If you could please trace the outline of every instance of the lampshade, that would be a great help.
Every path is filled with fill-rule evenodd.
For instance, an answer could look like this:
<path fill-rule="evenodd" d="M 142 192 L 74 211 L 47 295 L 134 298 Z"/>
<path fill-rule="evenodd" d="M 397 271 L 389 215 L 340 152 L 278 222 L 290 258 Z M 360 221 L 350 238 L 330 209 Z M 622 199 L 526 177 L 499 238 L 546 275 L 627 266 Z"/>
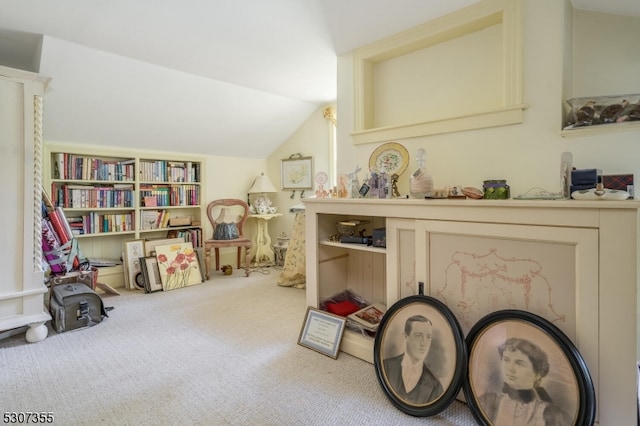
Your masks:
<path fill-rule="evenodd" d="M 250 194 L 267 193 L 271 193 L 278 192 L 268 177 L 263 172 L 258 176 L 257 176 L 248 192 Z"/>

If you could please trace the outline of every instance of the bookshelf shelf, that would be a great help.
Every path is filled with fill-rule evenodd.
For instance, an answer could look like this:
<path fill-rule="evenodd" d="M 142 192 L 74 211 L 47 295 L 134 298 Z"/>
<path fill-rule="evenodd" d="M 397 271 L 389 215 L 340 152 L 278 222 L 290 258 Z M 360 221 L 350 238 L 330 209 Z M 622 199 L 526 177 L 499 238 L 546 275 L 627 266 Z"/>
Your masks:
<path fill-rule="evenodd" d="M 51 191 L 50 195 L 54 205 L 62 208 L 79 242 L 82 253 L 89 258 L 121 258 L 124 242 L 136 239 L 153 239 L 183 236 L 196 247 L 202 246 L 202 231 L 200 226 L 203 216 L 202 199 L 204 195 L 204 158 L 198 156 L 100 147 L 59 143 L 45 143 L 44 187 Z M 188 222 L 186 226 L 168 226 L 170 219 Z"/>
<path fill-rule="evenodd" d="M 84 234 L 78 234 L 73 236 L 77 238 L 79 239 L 83 239 L 94 238 L 100 236 L 111 236 L 134 235 L 135 231 L 133 229 L 132 231 L 110 232 L 100 232 Z"/>

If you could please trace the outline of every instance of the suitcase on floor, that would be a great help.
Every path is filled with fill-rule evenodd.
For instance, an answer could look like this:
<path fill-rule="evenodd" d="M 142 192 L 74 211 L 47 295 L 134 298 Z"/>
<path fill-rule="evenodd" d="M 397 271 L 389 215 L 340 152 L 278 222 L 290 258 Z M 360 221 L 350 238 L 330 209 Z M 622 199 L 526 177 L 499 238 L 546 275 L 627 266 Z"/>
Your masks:
<path fill-rule="evenodd" d="M 101 297 L 92 289 L 86 285 L 81 283 L 68 283 L 53 287 L 53 293 L 50 302 L 50 310 L 55 328 L 56 332 L 61 332 L 93 326 L 101 322 L 104 318 L 108 317 Z"/>

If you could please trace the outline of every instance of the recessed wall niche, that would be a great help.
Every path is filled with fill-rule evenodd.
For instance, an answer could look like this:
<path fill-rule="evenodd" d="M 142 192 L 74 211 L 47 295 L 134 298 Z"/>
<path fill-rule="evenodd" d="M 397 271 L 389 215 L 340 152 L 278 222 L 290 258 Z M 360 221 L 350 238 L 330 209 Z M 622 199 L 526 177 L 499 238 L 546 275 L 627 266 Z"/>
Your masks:
<path fill-rule="evenodd" d="M 521 0 L 484 0 L 466 8 L 363 47 L 354 51 L 354 143 L 359 144 L 519 123 L 523 121 L 523 111 L 526 107 L 522 100 L 522 25 Z"/>

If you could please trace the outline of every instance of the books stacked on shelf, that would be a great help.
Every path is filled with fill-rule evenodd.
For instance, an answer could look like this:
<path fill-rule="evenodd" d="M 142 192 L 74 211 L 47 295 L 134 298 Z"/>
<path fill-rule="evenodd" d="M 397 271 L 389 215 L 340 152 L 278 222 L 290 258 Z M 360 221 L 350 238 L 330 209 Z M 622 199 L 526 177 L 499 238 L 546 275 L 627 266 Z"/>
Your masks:
<path fill-rule="evenodd" d="M 55 153 L 53 156 L 53 179 L 80 180 L 124 181 L 133 181 L 135 177 L 135 160 L 130 159 L 126 160 L 110 160 L 67 153 Z"/>
<path fill-rule="evenodd" d="M 155 161 L 151 160 L 140 160 L 140 172 L 141 180 L 147 182 L 174 182 L 187 183 L 200 181 L 200 173 L 199 164 L 195 164 L 189 161 L 185 162 L 180 162 L 159 160 Z"/>
<path fill-rule="evenodd" d="M 71 185 L 59 185 L 54 183 L 52 186 L 52 200 L 54 205 L 66 208 L 133 208 L 133 184 L 116 184 L 109 186 Z"/>
<path fill-rule="evenodd" d="M 160 229 L 167 228 L 169 222 L 170 216 L 169 211 L 165 210 L 142 210 L 141 213 L 141 230 L 147 230 Z"/>
<path fill-rule="evenodd" d="M 82 256 L 77 245 L 72 229 L 60 207 L 54 207 L 47 195 L 43 193 L 42 198 L 42 236 L 41 240 L 42 244 L 43 255 L 48 264 L 50 265 L 51 271 L 54 275 L 61 275 L 72 271 L 83 270 L 89 267 L 89 263 L 87 259 Z"/>
<path fill-rule="evenodd" d="M 168 182 L 199 182 L 199 171 L 198 167 L 191 162 L 168 162 L 167 172 Z"/>
<path fill-rule="evenodd" d="M 139 194 L 140 192 L 141 205 L 145 207 L 154 207 L 169 206 L 169 186 L 165 185 L 141 184 Z"/>
<path fill-rule="evenodd" d="M 193 247 L 203 247 L 202 230 L 199 228 L 189 228 L 191 229 L 179 230 L 170 230 L 167 235 L 167 238 L 183 238 L 185 242 L 191 242 Z"/>
<path fill-rule="evenodd" d="M 375 333 L 387 309 L 385 305 L 379 303 L 375 303 L 367 306 L 347 316 L 347 321 L 350 322 L 357 327 L 361 328 L 370 333 Z"/>
<path fill-rule="evenodd" d="M 196 206 L 200 204 L 200 187 L 194 184 L 178 185 L 143 184 L 140 188 L 140 193 L 141 205 L 148 207 L 187 206 Z"/>
<path fill-rule="evenodd" d="M 134 232 L 135 228 L 134 225 L 135 221 L 133 212 L 123 213 L 112 213 L 110 214 L 98 212 L 88 212 L 90 213 L 74 218 L 69 218 L 70 223 L 76 223 L 79 217 L 82 222 L 81 232 L 79 225 L 75 225 L 79 231 L 76 235 L 82 235 L 103 233 L 124 232 Z"/>
<path fill-rule="evenodd" d="M 71 217 L 67 218 L 67 221 L 70 227 L 72 234 L 72 235 L 76 236 L 79 235 L 83 235 L 85 232 L 84 227 L 83 220 L 84 219 L 80 216 L 76 217 Z"/>

